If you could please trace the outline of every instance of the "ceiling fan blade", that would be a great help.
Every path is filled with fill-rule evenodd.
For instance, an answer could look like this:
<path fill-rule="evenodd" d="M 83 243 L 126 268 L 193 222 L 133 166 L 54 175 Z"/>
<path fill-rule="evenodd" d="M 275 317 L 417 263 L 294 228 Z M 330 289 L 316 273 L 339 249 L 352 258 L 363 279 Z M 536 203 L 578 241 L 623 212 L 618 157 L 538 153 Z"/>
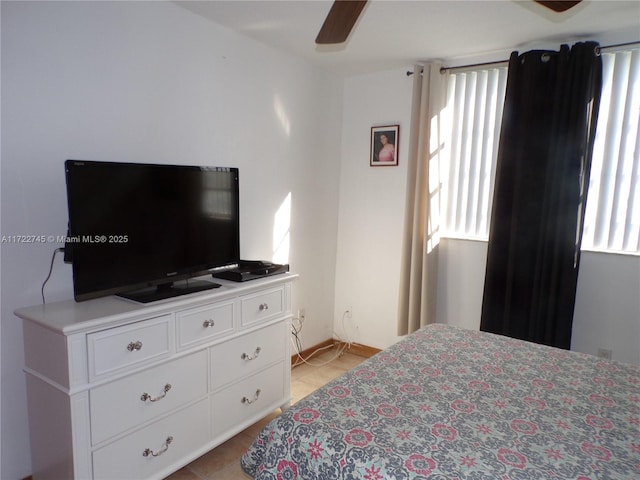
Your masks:
<path fill-rule="evenodd" d="M 345 42 L 359 17 L 368 0 L 335 0 L 316 38 L 316 44 L 335 44 Z"/>
<path fill-rule="evenodd" d="M 578 4 L 581 0 L 572 1 L 556 0 L 533 0 L 538 3 L 556 12 L 563 12 L 573 7 Z"/>

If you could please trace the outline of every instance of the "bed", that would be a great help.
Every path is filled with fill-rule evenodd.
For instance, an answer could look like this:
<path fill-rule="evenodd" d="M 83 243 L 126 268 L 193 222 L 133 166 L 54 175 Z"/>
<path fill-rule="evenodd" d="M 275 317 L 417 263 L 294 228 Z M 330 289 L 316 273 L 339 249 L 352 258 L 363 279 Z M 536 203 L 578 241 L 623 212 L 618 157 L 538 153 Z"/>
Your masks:
<path fill-rule="evenodd" d="M 579 353 L 557 349 L 487 333 L 436 324 L 425 327 L 371 358 L 297 403 L 267 425 L 255 439 L 241 459 L 242 469 L 255 480 L 294 479 L 360 479 L 364 480 L 405 479 L 598 479 L 615 480 L 640 478 L 640 368 Z"/>

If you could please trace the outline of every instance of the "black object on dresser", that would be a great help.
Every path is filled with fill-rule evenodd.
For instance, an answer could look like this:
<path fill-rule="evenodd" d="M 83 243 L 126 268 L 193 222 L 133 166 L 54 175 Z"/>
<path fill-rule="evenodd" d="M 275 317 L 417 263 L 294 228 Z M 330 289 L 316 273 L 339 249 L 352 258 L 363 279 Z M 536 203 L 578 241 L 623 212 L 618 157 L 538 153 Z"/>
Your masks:
<path fill-rule="evenodd" d="M 289 264 L 276 264 L 266 261 L 241 260 L 236 267 L 219 271 L 212 274 L 213 277 L 225 279 L 240 282 L 261 278 L 272 275 L 284 273 L 289 271 Z"/>

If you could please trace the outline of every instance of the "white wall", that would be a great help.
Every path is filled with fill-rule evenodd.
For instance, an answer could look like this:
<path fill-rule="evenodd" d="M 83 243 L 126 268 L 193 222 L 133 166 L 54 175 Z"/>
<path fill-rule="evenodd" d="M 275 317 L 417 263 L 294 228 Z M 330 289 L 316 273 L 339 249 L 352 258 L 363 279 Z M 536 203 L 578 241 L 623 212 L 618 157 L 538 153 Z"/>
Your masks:
<path fill-rule="evenodd" d="M 640 256 L 622 255 L 591 252 L 582 252 L 577 289 L 572 336 L 572 350 L 597 355 L 599 348 L 612 350 L 612 359 L 634 364 L 640 366 Z"/>
<path fill-rule="evenodd" d="M 480 241 L 470 241 L 442 238 L 440 244 L 439 254 L 437 304 L 437 319 L 439 323 L 446 323 L 470 329 L 479 329 L 481 313 L 487 250 L 487 243 Z"/>
<path fill-rule="evenodd" d="M 274 217 L 291 194 L 290 249 L 287 260 L 300 277 L 294 287 L 293 308 L 306 307 L 308 320 L 301 335 L 309 346 L 332 337 L 334 271 L 336 250 L 342 92 L 341 81 L 300 61 L 253 42 L 169 2 L 2 2 L 2 78 L 1 235 L 37 234 L 64 235 L 67 221 L 63 163 L 66 158 L 235 166 L 240 167 L 241 197 L 241 254 L 246 259 L 271 259 L 274 251 Z M 40 289 L 56 244 L 4 244 L 2 248 L 1 296 L 2 440 L 0 479 L 20 479 L 31 474 L 23 365 L 22 326 L 12 312 L 19 307 L 40 302 Z M 47 301 L 72 298 L 71 270 L 58 256 L 46 291 Z"/>
<path fill-rule="evenodd" d="M 335 330 L 340 338 L 379 348 L 384 348 L 397 341 L 396 326 L 399 279 L 399 265 L 405 202 L 407 151 L 411 107 L 412 79 L 406 75 L 407 68 L 351 77 L 345 81 L 344 90 L 342 157 L 335 293 Z M 392 167 L 369 167 L 371 126 L 400 124 L 399 143 L 399 165 Z M 343 315 L 346 309 L 352 309 L 352 318 L 343 320 Z"/>

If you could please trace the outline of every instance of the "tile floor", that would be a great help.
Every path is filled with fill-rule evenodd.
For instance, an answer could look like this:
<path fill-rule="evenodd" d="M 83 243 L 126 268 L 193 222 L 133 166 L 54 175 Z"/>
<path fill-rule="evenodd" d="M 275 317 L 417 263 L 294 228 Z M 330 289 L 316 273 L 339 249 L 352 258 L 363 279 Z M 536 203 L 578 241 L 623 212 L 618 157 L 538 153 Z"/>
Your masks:
<path fill-rule="evenodd" d="M 168 477 L 164 480 L 240 480 L 251 478 L 242 471 L 239 463 L 239 459 L 263 426 L 280 413 L 278 409 L 266 418 L 258 422 Z M 292 369 L 292 380 L 291 384 L 292 402 L 296 402 L 348 370 L 362 362 L 364 358 L 349 353 L 345 353 L 331 361 L 336 355 L 334 350 L 329 350 L 314 357 L 309 361 L 312 365 L 302 364 Z"/>

